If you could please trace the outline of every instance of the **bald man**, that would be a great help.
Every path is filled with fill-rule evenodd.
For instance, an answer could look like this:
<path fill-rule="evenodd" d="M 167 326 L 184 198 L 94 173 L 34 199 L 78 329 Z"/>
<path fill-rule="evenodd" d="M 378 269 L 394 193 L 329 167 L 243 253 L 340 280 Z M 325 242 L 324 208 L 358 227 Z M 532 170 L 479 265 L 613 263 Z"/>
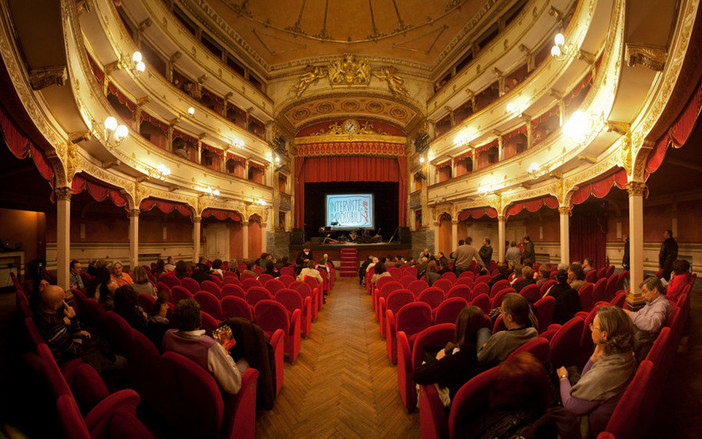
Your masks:
<path fill-rule="evenodd" d="M 39 307 L 34 315 L 34 319 L 39 331 L 59 363 L 81 355 L 82 338 L 90 339 L 90 333 L 81 329 L 79 321 L 73 308 L 66 303 L 64 290 L 60 287 L 55 285 L 46 285 L 41 293 Z"/>

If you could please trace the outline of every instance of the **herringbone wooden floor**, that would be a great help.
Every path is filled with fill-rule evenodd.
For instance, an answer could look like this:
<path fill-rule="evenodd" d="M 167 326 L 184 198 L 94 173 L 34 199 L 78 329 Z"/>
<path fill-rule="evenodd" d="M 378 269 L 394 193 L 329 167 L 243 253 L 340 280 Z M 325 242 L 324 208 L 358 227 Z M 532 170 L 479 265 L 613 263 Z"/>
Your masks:
<path fill-rule="evenodd" d="M 293 365 L 286 363 L 284 384 L 272 411 L 259 413 L 256 426 L 256 437 L 261 438 L 419 438 L 419 416 L 417 411 L 409 415 L 402 405 L 397 384 L 397 371 L 387 357 L 385 343 L 371 309 L 371 299 L 359 285 L 357 278 L 339 278 L 325 304 L 307 339 L 303 339 L 300 353 Z"/>

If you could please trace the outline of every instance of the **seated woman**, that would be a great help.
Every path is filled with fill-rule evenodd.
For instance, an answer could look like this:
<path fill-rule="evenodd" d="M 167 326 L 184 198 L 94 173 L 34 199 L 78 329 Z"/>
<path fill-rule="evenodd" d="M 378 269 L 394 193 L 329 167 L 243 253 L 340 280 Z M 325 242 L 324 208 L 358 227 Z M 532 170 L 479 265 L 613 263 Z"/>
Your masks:
<path fill-rule="evenodd" d="M 98 299 L 101 285 L 105 284 L 110 281 L 111 278 L 109 270 L 105 266 L 95 269 L 95 276 L 89 282 L 86 286 L 86 298 L 93 298 Z"/>
<path fill-rule="evenodd" d="M 133 289 L 138 293 L 145 293 L 157 298 L 157 293 L 155 288 L 149 281 L 145 268 L 141 266 L 136 266 L 133 271 L 133 276 L 134 284 L 132 284 Z"/>
<path fill-rule="evenodd" d="M 542 264 L 539 268 L 538 273 L 534 273 L 534 276 L 536 281 L 536 285 L 540 287 L 549 280 L 550 280 L 550 269 L 546 264 Z"/>
<path fill-rule="evenodd" d="M 179 279 L 182 279 L 189 276 L 188 275 L 187 265 L 184 260 L 180 260 L 176 263 L 174 272 L 175 276 Z"/>
<path fill-rule="evenodd" d="M 580 298 L 576 290 L 572 289 L 568 283 L 568 274 L 566 270 L 560 269 L 556 274 L 557 283 L 548 289 L 544 297 L 551 296 L 555 298 L 555 305 L 552 322 L 560 324 L 564 324 L 569 320 L 574 317 L 575 314 L 581 310 Z"/>
<path fill-rule="evenodd" d="M 101 284 L 99 288 L 99 297 L 98 301 L 105 311 L 109 311 L 114 309 L 114 294 L 118 288 L 118 284 L 114 280 L 110 279 L 105 283 Z"/>
<path fill-rule="evenodd" d="M 683 259 L 678 259 L 673 262 L 673 274 L 667 288 L 666 295 L 667 299 L 671 301 L 671 303 L 676 304 L 679 297 L 681 295 L 684 288 L 690 280 L 690 265 L 688 261 Z"/>
<path fill-rule="evenodd" d="M 374 266 L 374 274 L 371 279 L 371 283 L 375 286 L 379 278 L 384 277 L 391 276 L 391 274 L 386 270 L 385 263 L 383 262 L 377 262 Z"/>
<path fill-rule="evenodd" d="M 521 271 L 521 275 L 522 279 L 516 283 L 514 287 L 517 293 L 518 293 L 525 287 L 532 284 L 536 284 L 536 280 L 534 278 L 534 273 L 532 268 L 528 266 L 524 266 Z"/>
<path fill-rule="evenodd" d="M 168 309 L 168 305 L 170 298 L 168 292 L 164 291 L 160 291 L 153 307 L 150 311 L 148 319 L 152 321 L 168 327 L 170 323 L 167 317 Z M 159 343 L 157 346 L 158 347 L 162 346 Z"/>
<path fill-rule="evenodd" d="M 477 336 L 478 330 L 487 323 L 482 310 L 475 306 L 470 305 L 462 309 L 457 318 L 453 340 L 448 343 L 445 348 L 439 351 L 434 359 L 423 364 L 414 371 L 414 381 L 419 384 L 437 384 L 439 388 L 439 394 L 445 407 L 449 407 L 451 401 L 458 389 L 480 371 L 477 360 L 476 349 Z"/>
<path fill-rule="evenodd" d="M 427 269 L 425 274 L 428 285 L 431 287 L 433 283 L 441 278 L 441 276 L 438 272 L 436 260 L 430 260 L 427 266 Z"/>
<path fill-rule="evenodd" d="M 168 325 L 156 320 L 150 320 L 147 314 L 138 304 L 137 299 L 138 295 L 134 290 L 131 285 L 125 285 L 116 290 L 114 296 L 114 311 L 125 319 L 126 322 L 133 328 L 147 336 L 156 346 L 160 346 L 163 336 L 168 328 Z"/>
<path fill-rule="evenodd" d="M 635 372 L 636 364 L 633 348 L 633 336 L 634 330 L 632 321 L 621 308 L 614 306 L 603 306 L 598 309 L 595 317 L 590 326 L 595 350 L 582 372 L 582 376 L 575 385 L 571 387 L 568 370 L 562 367 L 557 370 L 560 382 L 560 393 L 563 406 L 575 415 L 588 417 L 588 422 L 581 424 L 589 430 L 583 432 L 583 437 L 595 437 L 604 430 L 619 400 Z"/>
<path fill-rule="evenodd" d="M 575 289 L 577 291 L 586 283 L 585 279 L 585 275 L 582 268 L 581 264 L 577 263 L 572 263 L 568 268 L 568 282 L 571 288 Z"/>

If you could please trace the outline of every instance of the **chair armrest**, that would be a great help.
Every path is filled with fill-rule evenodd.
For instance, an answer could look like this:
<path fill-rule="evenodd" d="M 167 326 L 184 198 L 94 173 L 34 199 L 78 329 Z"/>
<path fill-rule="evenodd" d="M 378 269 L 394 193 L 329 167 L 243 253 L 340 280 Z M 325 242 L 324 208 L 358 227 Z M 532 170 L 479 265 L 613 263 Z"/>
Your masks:
<path fill-rule="evenodd" d="M 292 314 L 291 316 L 290 325 L 292 332 L 293 330 L 292 334 L 297 334 L 298 338 L 299 337 L 301 329 L 301 310 L 299 309 L 295 309 Z"/>
<path fill-rule="evenodd" d="M 110 394 L 97 404 L 85 417 L 85 421 L 90 431 L 106 416 L 119 409 L 128 411 L 129 413 L 134 414 L 137 407 L 141 401 L 140 396 L 133 389 L 124 389 Z"/>
<path fill-rule="evenodd" d="M 412 354 L 407 335 L 404 331 L 398 331 L 396 335 L 397 341 L 397 354 L 398 377 L 403 370 L 406 376 L 412 377 L 413 370 L 411 358 Z"/>
<path fill-rule="evenodd" d="M 259 374 L 258 370 L 249 367 L 242 375 L 242 382 L 241 389 L 238 394 L 229 396 L 225 403 L 222 430 L 223 436 L 227 438 L 231 437 L 236 431 L 236 437 L 240 438 L 255 439 L 256 407 L 257 381 Z"/>

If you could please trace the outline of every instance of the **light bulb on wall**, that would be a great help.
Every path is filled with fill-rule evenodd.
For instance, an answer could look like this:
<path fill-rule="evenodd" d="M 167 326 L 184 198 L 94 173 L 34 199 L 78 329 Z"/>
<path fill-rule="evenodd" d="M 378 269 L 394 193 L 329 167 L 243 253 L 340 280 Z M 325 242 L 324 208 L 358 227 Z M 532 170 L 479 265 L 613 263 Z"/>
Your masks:
<path fill-rule="evenodd" d="M 128 128 L 124 125 L 118 124 L 117 118 L 110 116 L 105 119 L 103 126 L 104 130 L 104 140 L 107 145 L 112 148 L 119 146 L 124 139 L 128 136 Z"/>
<path fill-rule="evenodd" d="M 194 107 L 189 107 L 187 111 L 190 116 L 194 115 L 195 110 Z"/>
<path fill-rule="evenodd" d="M 419 159 L 419 161 L 422 165 L 425 161 L 425 159 L 422 155 Z"/>
<path fill-rule="evenodd" d="M 563 34 L 561 33 L 555 34 L 554 41 L 557 46 L 562 46 L 565 44 L 565 40 Z"/>
<path fill-rule="evenodd" d="M 144 72 L 146 67 L 143 61 L 143 56 L 139 51 L 135 51 L 132 56 L 132 66 L 131 71 L 137 76 Z"/>
<path fill-rule="evenodd" d="M 586 140 L 587 134 L 588 116 L 583 112 L 578 110 L 574 112 L 570 119 L 565 123 L 563 128 L 565 132 L 574 142 L 578 144 L 582 143 Z"/>

